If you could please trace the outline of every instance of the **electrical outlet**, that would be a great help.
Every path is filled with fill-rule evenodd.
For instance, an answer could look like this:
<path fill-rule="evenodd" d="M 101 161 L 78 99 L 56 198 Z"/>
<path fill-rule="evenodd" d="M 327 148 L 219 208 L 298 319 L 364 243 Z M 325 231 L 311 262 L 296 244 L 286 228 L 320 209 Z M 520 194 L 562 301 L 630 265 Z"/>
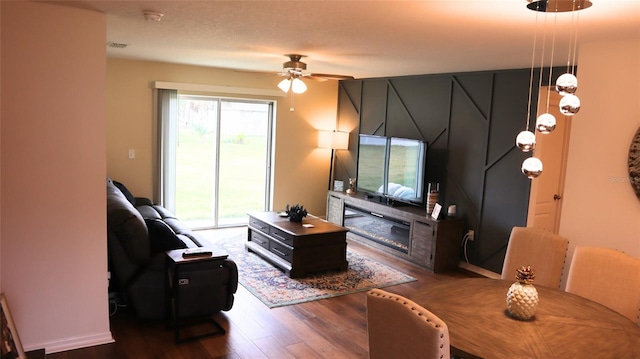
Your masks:
<path fill-rule="evenodd" d="M 469 241 L 474 241 L 475 238 L 474 237 L 475 233 L 474 230 L 469 230 L 467 234 L 467 237 Z"/>
<path fill-rule="evenodd" d="M 135 150 L 133 149 L 129 149 L 128 152 L 128 158 L 131 159 L 135 159 Z"/>

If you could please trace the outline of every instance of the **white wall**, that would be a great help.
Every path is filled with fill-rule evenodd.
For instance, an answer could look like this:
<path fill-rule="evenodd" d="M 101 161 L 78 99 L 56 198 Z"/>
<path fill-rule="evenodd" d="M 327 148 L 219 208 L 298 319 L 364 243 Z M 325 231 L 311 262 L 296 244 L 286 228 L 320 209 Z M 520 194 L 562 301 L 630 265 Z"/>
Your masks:
<path fill-rule="evenodd" d="M 106 115 L 106 19 L 104 14 L 37 2 L 2 1 L 1 86 L 1 183 L 0 278 L 25 351 L 42 348 L 52 352 L 111 342 L 108 314 L 105 181 L 106 155 L 105 131 Z"/>
<path fill-rule="evenodd" d="M 598 246 L 616 248 L 640 259 L 640 202 L 630 185 L 627 160 L 632 138 L 640 126 L 640 38 L 587 43 L 580 46 L 578 73 L 579 87 L 576 93 L 581 100 L 582 107 L 572 121 L 572 126 L 560 229 L 560 234 L 568 238 L 570 242 L 570 256 L 576 246 Z"/>

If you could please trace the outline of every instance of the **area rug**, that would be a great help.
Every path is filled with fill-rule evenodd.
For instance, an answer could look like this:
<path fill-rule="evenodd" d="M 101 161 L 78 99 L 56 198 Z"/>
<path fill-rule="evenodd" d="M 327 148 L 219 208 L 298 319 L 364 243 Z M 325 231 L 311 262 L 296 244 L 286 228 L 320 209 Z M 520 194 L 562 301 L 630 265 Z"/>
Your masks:
<path fill-rule="evenodd" d="M 414 281 L 415 278 L 350 250 L 347 250 L 348 270 L 340 272 L 327 272 L 297 279 L 291 279 L 280 270 L 254 253 L 246 251 L 244 244 L 247 237 L 246 233 L 236 233 L 230 236 L 217 236 L 214 231 L 208 231 L 205 236 L 211 245 L 215 252 L 226 252 L 236 263 L 238 267 L 240 284 L 270 308 L 285 306 L 358 292 Z"/>

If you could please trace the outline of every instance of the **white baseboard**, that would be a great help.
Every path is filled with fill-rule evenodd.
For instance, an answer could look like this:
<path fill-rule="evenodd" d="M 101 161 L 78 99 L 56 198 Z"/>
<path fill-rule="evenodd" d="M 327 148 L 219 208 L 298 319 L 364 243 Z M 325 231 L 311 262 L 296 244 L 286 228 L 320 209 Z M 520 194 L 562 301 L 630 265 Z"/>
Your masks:
<path fill-rule="evenodd" d="M 66 338 L 59 340 L 33 344 L 35 345 L 23 348 L 27 351 L 36 350 L 44 348 L 47 355 L 48 354 L 83 348 L 111 343 L 115 342 L 110 331 L 87 336 Z"/>
<path fill-rule="evenodd" d="M 486 277 L 494 279 L 501 279 L 501 275 L 497 273 L 488 270 L 465 262 L 459 262 L 459 267 Z"/>

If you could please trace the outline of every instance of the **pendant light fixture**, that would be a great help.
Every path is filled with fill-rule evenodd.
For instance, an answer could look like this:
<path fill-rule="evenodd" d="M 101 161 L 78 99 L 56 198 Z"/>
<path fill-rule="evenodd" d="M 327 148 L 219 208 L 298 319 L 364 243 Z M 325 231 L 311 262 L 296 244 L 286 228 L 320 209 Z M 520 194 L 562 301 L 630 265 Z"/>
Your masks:
<path fill-rule="evenodd" d="M 549 66 L 548 87 L 546 99 L 546 112 L 537 117 L 535 129 L 542 134 L 548 134 L 556 128 L 556 118 L 549 111 L 549 104 L 552 78 L 553 60 L 555 49 L 556 21 L 558 12 L 572 12 L 571 28 L 569 43 L 567 66 L 567 73 L 560 75 L 556 81 L 555 90 L 564 97 L 560 100 L 559 111 L 566 116 L 572 116 L 578 112 L 581 106 L 579 98 L 574 94 L 577 90 L 578 81 L 575 75 L 575 62 L 577 51 L 577 11 L 588 8 L 593 4 L 587 0 L 528 0 L 527 8 L 536 12 L 536 26 L 534 35 L 529 90 L 528 110 L 525 130 L 519 133 L 516 139 L 516 146 L 524 152 L 534 151 L 536 142 L 535 135 L 529 129 L 532 96 L 537 37 L 538 13 L 552 13 L 554 17 L 553 33 Z M 538 177 L 542 173 L 543 167 L 542 162 L 538 158 L 531 156 L 522 163 L 522 173 L 531 179 Z M 545 31 L 541 53 L 538 89 L 542 87 L 542 77 L 544 66 L 544 54 L 546 35 Z M 540 108 L 540 97 L 539 95 L 537 108 Z"/>

